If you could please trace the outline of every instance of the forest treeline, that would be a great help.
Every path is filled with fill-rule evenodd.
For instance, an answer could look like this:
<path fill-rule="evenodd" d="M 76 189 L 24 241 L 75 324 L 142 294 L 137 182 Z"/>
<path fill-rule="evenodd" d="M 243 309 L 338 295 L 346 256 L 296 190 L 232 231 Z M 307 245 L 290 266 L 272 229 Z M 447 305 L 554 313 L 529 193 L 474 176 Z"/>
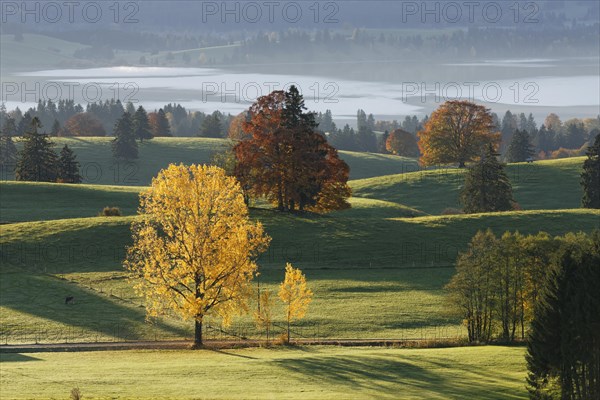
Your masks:
<path fill-rule="evenodd" d="M 556 113 L 551 113 L 542 121 L 536 121 L 532 114 L 513 113 L 509 110 L 501 117 L 492 112 L 492 122 L 496 130 L 501 133 L 500 153 L 510 161 L 524 161 L 510 158 L 511 142 L 527 142 L 513 144 L 522 147 L 531 147 L 529 156 L 535 159 L 560 158 L 584 155 L 586 149 L 600 132 L 600 115 L 588 118 L 573 118 L 563 121 Z M 35 116 L 39 119 L 42 129 L 51 136 L 114 136 L 113 130 L 117 121 L 126 111 L 133 115 L 137 108 L 131 103 L 124 104 L 117 100 L 89 103 L 85 107 L 69 99 L 56 102 L 40 100 L 37 105 L 23 112 L 18 108 L 8 111 L 4 105 L 0 105 L 0 128 L 4 135 L 23 136 Z M 359 108 L 356 119 L 356 128 L 346 124 L 342 127 L 337 126 L 329 109 L 323 113 L 315 113 L 317 128 L 327 139 L 331 145 L 340 150 L 394 154 L 410 157 L 418 157 L 417 133 L 422 130 L 430 116 L 407 116 L 402 120 L 376 120 L 374 116 Z M 170 103 L 148 114 L 153 136 L 189 136 L 238 138 L 241 121 L 247 119 L 245 113 L 235 116 L 217 111 L 210 113 L 188 110 L 179 104 Z M 412 137 L 404 135 L 402 141 L 397 141 L 400 131 L 410 133 Z"/>

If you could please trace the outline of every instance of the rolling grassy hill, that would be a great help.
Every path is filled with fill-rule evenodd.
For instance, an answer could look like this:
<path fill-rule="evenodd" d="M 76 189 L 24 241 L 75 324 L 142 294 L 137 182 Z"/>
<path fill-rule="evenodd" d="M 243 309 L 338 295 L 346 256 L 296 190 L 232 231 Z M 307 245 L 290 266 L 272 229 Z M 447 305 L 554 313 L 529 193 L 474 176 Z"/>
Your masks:
<path fill-rule="evenodd" d="M 381 176 L 351 181 L 353 196 L 371 198 L 403 204 L 430 214 L 439 214 L 446 208 L 460 208 L 459 199 L 459 192 L 464 180 L 464 170 L 454 169 L 439 169 L 392 175 Z M 582 194 L 579 181 L 585 156 L 564 159 L 511 164 L 507 165 L 507 172 L 514 189 L 514 198 L 524 210 L 574 208 L 580 207 Z"/>
<path fill-rule="evenodd" d="M 136 185 L 148 183 L 155 174 L 172 159 L 185 163 L 208 162 L 214 149 L 224 145 L 224 141 L 216 139 L 157 139 L 143 144 L 146 161 L 133 164 L 122 164 L 102 161 L 110 158 L 108 146 L 99 146 L 105 139 L 61 139 L 60 143 L 67 143 L 78 151 L 82 160 L 82 171 L 88 171 L 88 178 L 102 181 L 106 185 L 67 185 L 40 183 L 0 182 L 0 221 L 11 222 L 87 217 L 96 216 L 104 206 L 119 206 L 125 215 L 133 215 L 137 208 L 137 196 L 141 187 L 116 186 L 124 182 Z M 431 214 L 439 214 L 447 207 L 459 208 L 458 194 L 463 181 L 464 171 L 453 169 L 441 169 L 380 176 L 349 181 L 355 197 L 351 200 L 354 209 L 331 215 L 357 217 L 404 217 Z M 523 210 L 576 208 L 580 206 L 581 192 L 579 177 L 584 157 L 567 159 L 542 161 L 531 164 L 509 164 L 507 168 L 514 190 L 515 198 Z M 396 168 L 408 168 L 412 159 L 361 153 L 342 152 L 342 156 L 350 164 L 357 175 L 368 175 Z"/>
<path fill-rule="evenodd" d="M 288 215 L 265 209 L 251 209 L 251 215 L 264 223 L 267 231 L 273 238 L 269 251 L 260 258 L 262 286 L 274 290 L 283 277 L 283 267 L 288 260 L 304 270 L 316 295 L 309 317 L 303 324 L 306 334 L 330 337 L 402 337 L 426 335 L 461 335 L 459 321 L 448 315 L 445 306 L 443 287 L 453 273 L 453 261 L 477 230 L 490 226 L 497 234 L 509 229 L 531 234 L 543 230 L 556 234 L 599 227 L 600 211 L 584 209 L 524 211 L 489 214 L 443 216 L 419 216 L 418 212 L 400 205 L 379 200 L 355 198 L 353 209 L 325 215 Z M 93 217 L 103 205 L 118 205 L 129 214 L 133 214 L 137 204 L 137 188 L 84 185 L 68 185 L 4 182 L 0 187 L 3 220 L 54 219 L 2 225 L 0 240 L 2 251 L 2 306 L 0 314 L 7 330 L 16 327 L 30 333 L 38 329 L 60 337 L 70 327 L 77 327 L 79 337 L 123 338 L 184 337 L 190 333 L 189 325 L 168 318 L 153 326 L 145 325 L 141 300 L 135 296 L 121 266 L 125 246 L 131 242 L 130 226 L 135 217 Z M 62 300 L 69 293 L 78 299 L 77 307 L 65 310 Z M 252 330 L 249 318 L 241 318 L 237 330 Z M 40 197 L 50 206 L 39 206 Z"/>
<path fill-rule="evenodd" d="M 252 208 L 251 216 L 263 222 L 273 240 L 269 250 L 260 259 L 262 287 L 275 290 L 283 275 L 283 267 L 288 260 L 305 271 L 316 296 L 308 319 L 299 325 L 306 335 L 329 337 L 399 337 L 463 335 L 459 322 L 446 311 L 443 287 L 453 274 L 453 262 L 477 230 L 490 227 L 498 234 L 510 229 L 532 234 L 541 230 L 554 234 L 600 228 L 600 211 L 577 209 L 580 195 L 578 181 L 581 158 L 509 165 L 508 169 L 515 188 L 515 197 L 526 211 L 487 214 L 436 216 L 443 208 L 455 205 L 463 170 L 406 171 L 416 167 L 415 160 L 370 154 L 342 152 L 356 176 L 371 176 L 393 172 L 407 172 L 351 181 L 356 197 L 352 198 L 352 209 L 324 215 L 287 215 L 263 208 Z M 12 223 L 1 226 L 0 244 L 2 251 L 2 305 L 0 311 L 5 331 L 14 339 L 15 328 L 27 333 L 63 338 L 70 328 L 78 331 L 70 338 L 113 338 L 185 337 L 190 334 L 190 325 L 167 317 L 154 325 L 146 325 L 140 299 L 136 297 L 122 267 L 125 246 L 131 242 L 130 226 L 135 217 L 139 192 L 157 171 L 170 162 L 207 162 L 214 151 L 226 147 L 225 140 L 193 138 L 160 138 L 141 144 L 141 160 L 124 176 L 123 165 L 111 164 L 109 138 L 57 138 L 57 144 L 67 143 L 76 150 L 84 168 L 92 166 L 103 173 L 97 180 L 114 185 L 78 185 L 14 182 L 0 182 L 0 221 Z M 124 217 L 96 217 L 103 206 L 117 206 L 123 211 Z M 234 332 L 252 331 L 249 317 L 238 319 Z M 76 307 L 64 309 L 64 296 L 71 293 L 79 300 Z"/>
<path fill-rule="evenodd" d="M 107 137 L 78 138 L 52 138 L 58 151 L 66 144 L 74 150 L 81 165 L 81 174 L 84 178 L 84 183 L 110 185 L 146 186 L 157 173 L 171 163 L 209 163 L 214 153 L 227 149 L 231 142 L 225 139 L 198 138 L 190 137 L 158 138 L 139 144 L 139 159 L 131 162 L 113 160 L 110 143 L 113 138 Z M 358 179 L 413 171 L 418 168 L 416 159 L 379 154 L 341 151 L 340 155 L 349 165 L 351 170 L 350 175 L 351 179 Z M 1 179 L 14 179 L 14 174 L 3 171 Z"/>

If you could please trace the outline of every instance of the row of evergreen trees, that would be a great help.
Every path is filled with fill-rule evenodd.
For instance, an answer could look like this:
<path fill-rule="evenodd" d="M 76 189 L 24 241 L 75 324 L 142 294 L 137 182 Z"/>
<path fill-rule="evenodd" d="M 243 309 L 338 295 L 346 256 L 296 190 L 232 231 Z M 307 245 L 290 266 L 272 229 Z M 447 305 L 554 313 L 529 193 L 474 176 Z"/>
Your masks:
<path fill-rule="evenodd" d="M 47 134 L 38 131 L 42 126 L 39 120 L 34 117 L 29 128 L 22 137 L 23 147 L 19 153 L 10 135 L 0 134 L 0 166 L 4 169 L 14 168 L 16 180 L 26 181 L 70 183 L 79 183 L 83 180 L 79 172 L 79 164 L 73 151 L 66 144 L 58 155 L 54 150 L 54 145 Z"/>
<path fill-rule="evenodd" d="M 153 137 L 148 116 L 144 108 L 140 105 L 137 110 L 132 114 L 126 110 L 116 122 L 114 128 L 113 133 L 115 137 L 112 142 L 112 149 L 114 157 L 120 159 L 130 160 L 138 158 L 138 148 L 136 139 L 140 141 L 152 139 Z"/>
<path fill-rule="evenodd" d="M 443 32 L 425 37 L 419 33 L 408 35 L 395 32 L 387 33 L 372 33 L 367 30 L 357 28 L 350 34 L 325 30 L 311 34 L 304 30 L 292 30 L 276 32 L 266 32 L 242 41 L 241 46 L 235 49 L 231 57 L 224 58 L 224 61 L 239 63 L 255 62 L 266 57 L 302 57 L 319 55 L 321 59 L 329 57 L 355 57 L 386 56 L 395 59 L 399 56 L 415 57 L 458 58 L 481 56 L 488 54 L 498 57 L 502 54 L 514 56 L 520 52 L 524 57 L 534 51 L 550 51 L 557 52 L 559 47 L 565 55 L 577 48 L 593 47 L 597 42 L 593 36 L 595 32 L 591 24 L 565 27 L 562 21 L 554 26 L 546 20 L 547 26 L 542 29 L 528 29 L 516 30 L 490 27 L 488 23 L 485 28 L 470 27 L 466 30 L 453 30 L 448 33 Z M 551 43 L 552 45 L 545 46 L 540 43 Z M 415 18 L 420 23 L 425 22 Z"/>
<path fill-rule="evenodd" d="M 8 112 L 4 104 L 0 104 L 0 128 L 5 134 L 13 136 L 23 136 L 31 124 L 32 118 L 37 117 L 43 127 L 52 127 L 48 133 L 52 136 L 80 136 L 79 131 L 71 132 L 70 128 L 77 117 L 83 114 L 88 116 L 87 120 L 94 120 L 100 127 L 89 131 L 94 132 L 93 136 L 103 136 L 112 131 L 118 119 L 126 112 L 134 115 L 136 111 L 134 104 L 130 102 L 124 104 L 118 100 L 111 99 L 104 102 L 98 102 L 88 103 L 85 107 L 70 100 L 61 100 L 57 102 L 40 100 L 36 106 L 29 108 L 24 114 L 18 107 Z M 211 114 L 195 111 L 189 111 L 179 104 L 169 104 L 152 113 L 162 126 L 153 129 L 155 136 L 188 136 L 223 137 L 227 135 L 232 116 L 216 111 Z"/>

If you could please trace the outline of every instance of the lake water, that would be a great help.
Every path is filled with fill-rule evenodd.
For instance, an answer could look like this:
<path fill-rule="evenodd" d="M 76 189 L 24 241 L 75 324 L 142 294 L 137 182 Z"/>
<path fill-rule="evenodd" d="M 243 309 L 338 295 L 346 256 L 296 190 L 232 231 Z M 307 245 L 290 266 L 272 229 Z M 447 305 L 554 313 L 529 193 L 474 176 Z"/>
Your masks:
<path fill-rule="evenodd" d="M 342 79 L 311 75 L 300 76 L 296 75 L 253 73 L 241 73 L 211 68 L 114 67 L 103 68 L 46 70 L 16 74 L 10 78 L 3 77 L 2 99 L 9 110 L 17 106 L 24 110 L 35 102 L 33 92 L 39 92 L 42 98 L 72 98 L 81 103 L 114 98 L 141 104 L 150 111 L 171 102 L 180 103 L 188 109 L 209 112 L 217 110 L 227 113 L 239 113 L 248 107 L 259 96 L 295 84 L 305 96 L 306 106 L 311 110 L 323 112 L 329 108 L 338 120 L 353 120 L 359 107 L 381 118 L 401 118 L 406 115 L 429 113 L 444 101 L 456 98 L 470 99 L 484 104 L 500 114 L 509 108 L 514 111 L 527 110 L 542 117 L 552 108 L 564 119 L 570 116 L 596 116 L 600 107 L 600 79 L 597 74 L 565 75 L 557 76 L 556 70 L 557 60 L 543 59 L 519 60 L 484 60 L 480 62 L 459 64 L 440 64 L 440 70 L 446 71 L 446 79 L 405 79 L 393 82 L 378 82 L 376 76 L 367 81 Z M 461 71 L 464 78 L 466 71 L 477 71 L 477 77 L 486 76 L 487 80 L 448 79 L 452 71 Z M 598 58 L 578 60 L 579 64 L 597 65 Z M 514 78 L 506 79 L 506 70 L 514 73 Z M 12 81 L 20 83 L 17 91 Z M 495 81 L 494 76 L 504 77 Z M 504 69 L 505 73 L 496 72 Z"/>

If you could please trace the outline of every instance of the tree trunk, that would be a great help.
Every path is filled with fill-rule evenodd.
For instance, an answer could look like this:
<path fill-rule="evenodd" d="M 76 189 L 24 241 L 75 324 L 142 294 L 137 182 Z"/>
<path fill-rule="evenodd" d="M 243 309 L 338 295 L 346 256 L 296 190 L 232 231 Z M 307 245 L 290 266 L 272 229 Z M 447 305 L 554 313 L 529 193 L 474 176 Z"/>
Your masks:
<path fill-rule="evenodd" d="M 278 185 L 277 193 L 278 205 L 277 207 L 278 211 L 283 211 L 284 209 L 283 195 L 282 192 L 281 187 L 282 186 Z"/>
<path fill-rule="evenodd" d="M 290 342 L 290 322 L 291 316 L 290 309 L 290 305 L 288 302 L 287 319 L 287 344 L 291 343 Z"/>
<path fill-rule="evenodd" d="M 194 348 L 201 348 L 203 344 L 202 335 L 202 320 L 195 319 L 195 327 L 194 344 Z"/>

